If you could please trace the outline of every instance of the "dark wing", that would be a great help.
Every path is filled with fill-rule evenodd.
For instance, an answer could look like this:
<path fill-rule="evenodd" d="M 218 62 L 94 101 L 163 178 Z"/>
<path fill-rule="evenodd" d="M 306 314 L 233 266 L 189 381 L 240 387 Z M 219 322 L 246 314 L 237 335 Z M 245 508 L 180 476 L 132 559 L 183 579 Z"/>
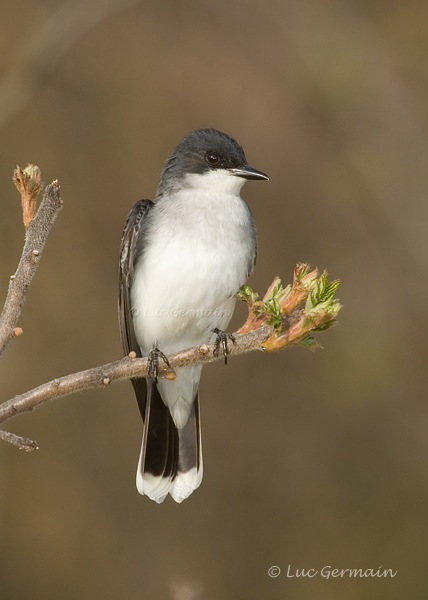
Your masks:
<path fill-rule="evenodd" d="M 137 257 L 141 255 L 144 247 L 144 231 L 148 221 L 147 217 L 154 203 L 149 200 L 141 200 L 134 205 L 128 216 L 122 236 L 120 251 L 119 272 L 119 324 L 123 351 L 126 356 L 132 351 L 136 353 L 136 356 L 141 357 L 141 350 L 137 341 L 133 325 L 131 298 L 131 289 Z M 146 382 L 145 378 L 131 379 L 134 388 L 141 413 L 144 419 L 146 399 Z"/>
<path fill-rule="evenodd" d="M 257 242 L 255 245 L 254 254 L 251 259 L 249 264 L 248 273 L 247 277 L 249 277 L 253 274 L 255 267 L 257 256 Z"/>
<path fill-rule="evenodd" d="M 153 206 L 153 202 L 149 200 L 141 200 L 134 205 L 127 218 L 121 241 L 120 251 L 119 272 L 119 324 L 123 350 L 126 355 L 133 351 L 139 356 L 141 356 L 141 351 L 136 339 L 132 319 L 131 291 L 137 254 L 140 255 L 143 249 L 144 233 L 144 229 L 147 222 L 147 216 Z"/>
<path fill-rule="evenodd" d="M 253 255 L 250 260 L 248 270 L 248 275 L 246 276 L 250 277 L 253 274 L 256 262 L 257 256 L 257 235 L 255 227 L 253 222 L 252 221 L 252 226 L 251 233 L 250 233 L 253 243 Z"/>
<path fill-rule="evenodd" d="M 152 378 L 136 378 L 131 379 L 144 425 L 142 447 L 138 469 L 137 484 L 140 493 L 147 493 L 146 485 L 153 486 L 153 479 L 161 488 L 165 487 L 165 495 L 175 479 L 178 469 L 186 473 L 190 468 L 190 459 L 182 460 L 183 466 L 178 467 L 178 456 L 179 450 L 186 459 L 185 440 L 180 442 L 178 433 L 168 409 L 165 405 Z M 133 281 L 135 264 L 144 251 L 145 239 L 145 230 L 149 222 L 149 215 L 154 203 L 149 200 L 139 200 L 128 215 L 121 241 L 119 271 L 119 324 L 124 354 L 134 351 L 138 357 L 142 354 L 134 332 L 131 299 L 131 288 Z M 193 443 L 197 451 L 191 448 L 186 454 L 196 455 L 191 467 L 196 466 L 199 472 L 201 465 L 199 421 L 198 407 L 196 406 L 192 413 L 193 418 L 183 430 L 190 438 L 192 426 L 196 428 L 195 439 Z M 149 495 L 161 502 L 163 491 L 156 496 Z"/>

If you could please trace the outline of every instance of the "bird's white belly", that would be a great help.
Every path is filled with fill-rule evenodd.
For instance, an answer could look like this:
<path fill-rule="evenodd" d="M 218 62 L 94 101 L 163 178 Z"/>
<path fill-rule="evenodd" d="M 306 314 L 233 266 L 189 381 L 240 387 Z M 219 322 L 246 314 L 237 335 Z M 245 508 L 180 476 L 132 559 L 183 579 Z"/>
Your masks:
<path fill-rule="evenodd" d="M 186 220 L 186 226 L 173 229 L 164 227 L 151 236 L 143 257 L 136 269 L 131 294 L 134 329 L 140 346 L 148 354 L 155 345 L 168 354 L 211 340 L 213 328 L 226 329 L 232 316 L 235 304 L 234 295 L 246 281 L 250 261 L 254 251 L 254 243 L 245 234 L 242 221 L 251 219 L 250 213 L 240 198 L 236 198 L 238 218 L 230 210 L 230 206 L 235 200 L 229 200 L 229 210 L 223 213 L 225 218 L 219 216 L 219 205 L 207 214 L 207 206 L 201 216 L 195 209 Z"/>
<path fill-rule="evenodd" d="M 139 345 L 148 353 L 155 345 L 165 352 L 172 353 L 210 340 L 214 327 L 225 329 L 229 323 L 233 313 L 235 302 L 234 295 L 245 280 L 248 261 L 241 265 L 223 248 L 210 249 L 201 245 L 197 247 L 174 240 L 158 254 L 155 249 L 146 255 L 144 262 L 136 272 L 132 291 L 134 327 Z"/>

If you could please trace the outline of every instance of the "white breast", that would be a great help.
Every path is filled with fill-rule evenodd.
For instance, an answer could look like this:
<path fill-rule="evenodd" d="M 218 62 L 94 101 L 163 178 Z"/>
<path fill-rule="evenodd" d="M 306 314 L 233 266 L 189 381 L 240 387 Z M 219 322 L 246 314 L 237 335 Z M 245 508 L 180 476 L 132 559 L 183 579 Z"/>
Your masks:
<path fill-rule="evenodd" d="M 235 302 L 234 295 L 246 281 L 249 266 L 255 251 L 255 236 L 251 214 L 245 202 L 238 196 L 242 181 L 235 184 L 234 178 L 214 194 L 210 185 L 203 189 L 198 185 L 179 191 L 171 198 L 158 200 L 153 209 L 151 226 L 148 232 L 142 259 L 137 267 L 131 292 L 135 330 L 138 342 L 147 353 L 156 345 L 167 354 L 211 340 L 214 327 L 225 329 L 231 319 Z"/>

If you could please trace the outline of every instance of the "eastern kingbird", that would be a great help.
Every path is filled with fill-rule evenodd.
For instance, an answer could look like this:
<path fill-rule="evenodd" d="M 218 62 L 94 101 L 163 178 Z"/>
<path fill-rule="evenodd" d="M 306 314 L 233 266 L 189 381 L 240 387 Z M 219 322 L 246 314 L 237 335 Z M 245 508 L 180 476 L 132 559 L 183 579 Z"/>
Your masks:
<path fill-rule="evenodd" d="M 253 271 L 256 255 L 256 232 L 250 209 L 239 194 L 246 180 L 267 180 L 268 176 L 248 165 L 242 147 L 231 137 L 214 129 L 200 129 L 191 133 L 179 143 L 165 162 L 155 200 L 140 200 L 129 213 L 121 241 L 119 288 L 119 321 L 124 352 L 154 359 L 214 340 L 229 324 L 235 306 L 235 295 Z M 176 502 L 184 501 L 200 484 L 203 477 L 198 389 L 202 365 L 177 369 L 175 380 L 156 379 L 155 375 L 131 380 L 144 424 L 142 445 L 136 479 L 138 491 L 161 503 L 169 492 Z"/>

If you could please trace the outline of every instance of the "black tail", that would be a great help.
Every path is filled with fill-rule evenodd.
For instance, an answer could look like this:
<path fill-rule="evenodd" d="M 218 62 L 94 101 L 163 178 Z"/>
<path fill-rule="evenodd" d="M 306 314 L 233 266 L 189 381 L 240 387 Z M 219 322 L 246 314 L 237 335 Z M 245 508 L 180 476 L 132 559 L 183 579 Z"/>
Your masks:
<path fill-rule="evenodd" d="M 184 428 L 178 429 L 174 423 L 169 410 L 164 403 L 153 379 L 148 378 L 147 382 L 143 379 L 136 379 L 132 381 L 141 413 L 144 423 L 143 438 L 137 474 L 137 485 L 138 491 L 159 503 L 163 501 L 168 493 L 178 502 L 184 500 L 200 485 L 202 478 L 202 460 L 199 409 L 199 398 L 195 398 L 189 418 Z"/>

